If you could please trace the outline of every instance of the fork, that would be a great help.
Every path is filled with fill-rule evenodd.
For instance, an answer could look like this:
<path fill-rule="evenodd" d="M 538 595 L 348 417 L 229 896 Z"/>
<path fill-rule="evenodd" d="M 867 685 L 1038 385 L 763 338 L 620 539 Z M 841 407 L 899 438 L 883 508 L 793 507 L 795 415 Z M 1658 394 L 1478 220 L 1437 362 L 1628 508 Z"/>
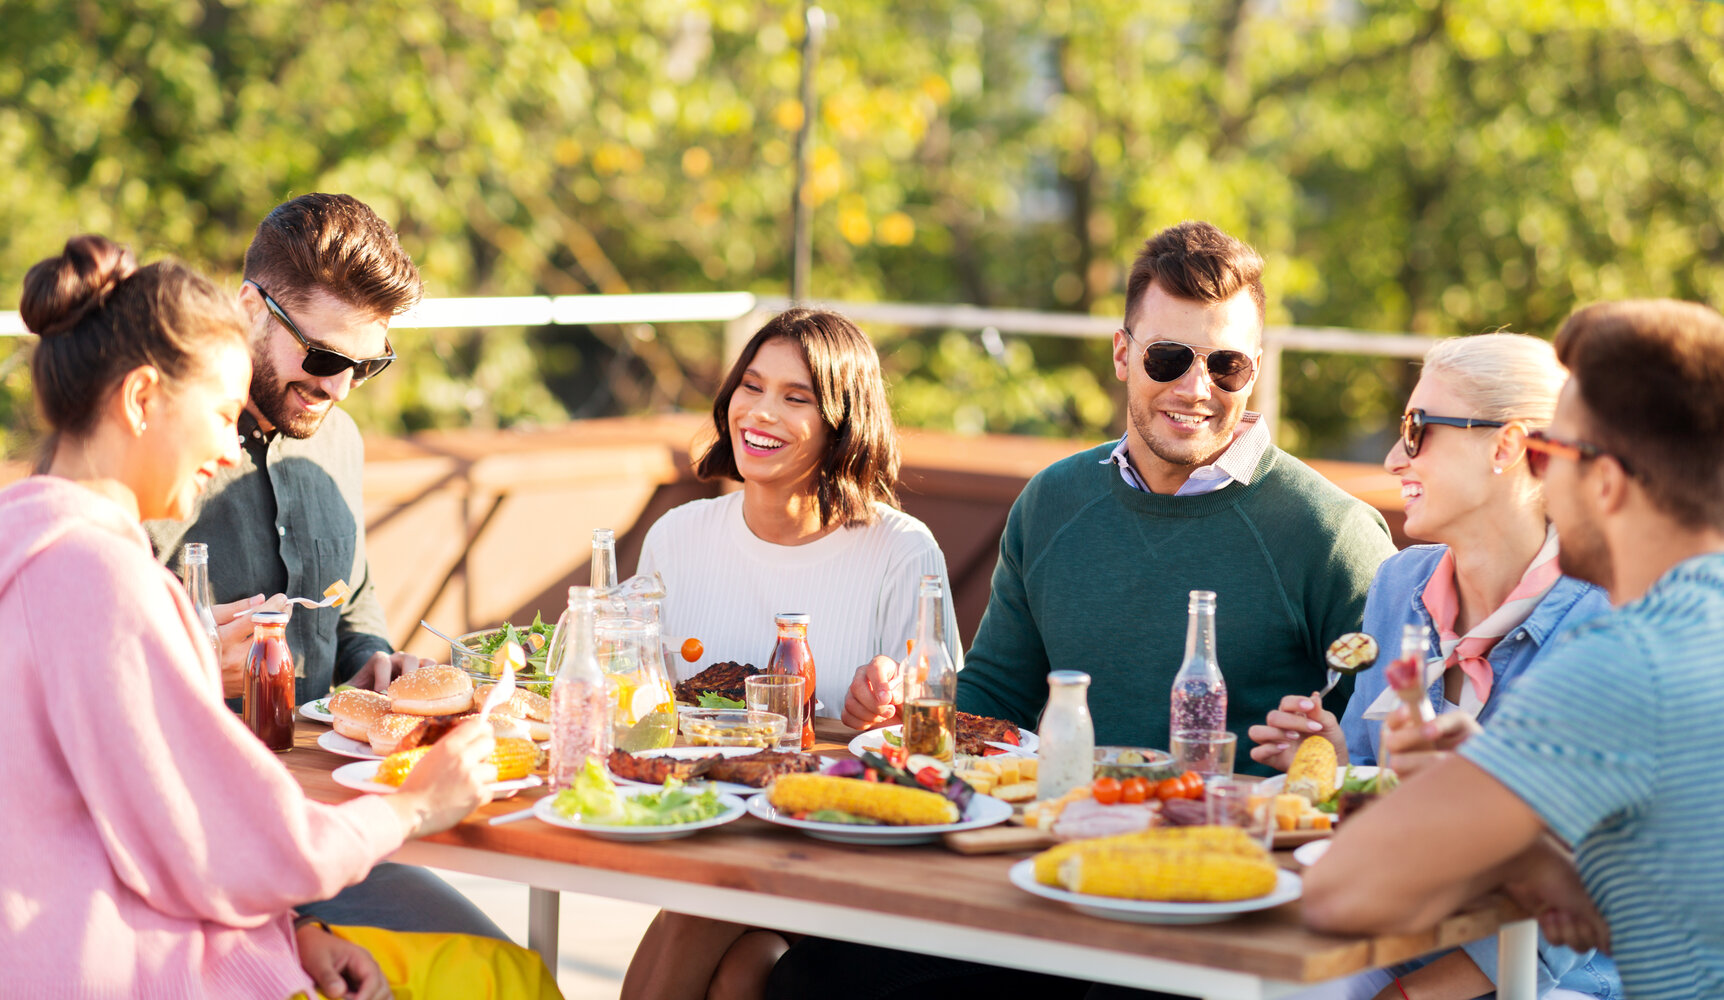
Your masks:
<path fill-rule="evenodd" d="M 1327 682 L 1322 689 L 1318 691 L 1316 696 L 1319 700 L 1330 693 L 1338 683 L 1342 676 L 1342 671 L 1331 668 L 1327 670 Z"/>
<path fill-rule="evenodd" d="M 286 604 L 296 604 L 309 609 L 320 609 L 332 606 L 340 602 L 345 595 L 339 593 L 327 597 L 320 601 L 313 601 L 309 598 L 299 597 L 286 598 Z M 267 609 L 261 607 L 241 612 L 243 616 L 250 616 Z"/>

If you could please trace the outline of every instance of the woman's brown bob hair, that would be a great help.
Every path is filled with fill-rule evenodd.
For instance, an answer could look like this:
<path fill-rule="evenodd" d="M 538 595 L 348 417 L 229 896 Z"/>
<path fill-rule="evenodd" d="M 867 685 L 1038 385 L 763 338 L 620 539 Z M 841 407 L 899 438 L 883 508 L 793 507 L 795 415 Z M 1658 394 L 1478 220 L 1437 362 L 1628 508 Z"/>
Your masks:
<path fill-rule="evenodd" d="M 869 524 L 875 520 L 874 501 L 899 507 L 895 491 L 900 462 L 896 438 L 876 350 L 866 336 L 849 319 L 829 311 L 791 309 L 771 319 L 747 343 L 719 389 L 712 411 L 717 440 L 696 463 L 696 475 L 704 481 L 726 478 L 741 481 L 729 428 L 729 405 L 748 368 L 763 344 L 779 338 L 797 345 L 810 372 L 829 440 L 817 474 L 817 494 L 822 526 Z"/>

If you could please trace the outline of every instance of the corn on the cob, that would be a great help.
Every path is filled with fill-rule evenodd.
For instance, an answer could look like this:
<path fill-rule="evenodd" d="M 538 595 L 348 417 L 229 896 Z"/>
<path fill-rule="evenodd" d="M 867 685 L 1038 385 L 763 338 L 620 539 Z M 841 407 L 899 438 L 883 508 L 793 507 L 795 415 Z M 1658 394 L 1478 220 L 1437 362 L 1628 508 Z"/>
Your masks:
<path fill-rule="evenodd" d="M 1334 795 L 1337 769 L 1337 755 L 1334 745 L 1323 736 L 1309 736 L 1302 740 L 1287 774 L 1285 788 L 1288 793 L 1301 795 L 1314 806 L 1326 801 Z"/>
<path fill-rule="evenodd" d="M 1060 885 L 1059 868 L 1065 860 L 1084 850 L 1127 847 L 1154 847 L 1170 851 L 1215 853 L 1250 858 L 1263 858 L 1265 853 L 1260 843 L 1252 839 L 1243 829 L 1236 827 L 1202 826 L 1180 827 L 1163 826 L 1128 834 L 1062 843 L 1039 854 L 1035 859 L 1035 875 L 1038 882 L 1048 885 Z"/>
<path fill-rule="evenodd" d="M 1264 856 L 1253 858 L 1229 853 L 1174 849 L 1145 845 L 1108 847 L 1087 846 L 1060 863 L 1060 884 L 1069 891 L 1120 898 L 1180 902 L 1215 902 L 1248 899 L 1262 896 L 1273 890 L 1277 881 L 1277 867 Z"/>
<path fill-rule="evenodd" d="M 379 766 L 374 779 L 380 783 L 395 786 L 400 786 L 410 771 L 429 750 L 429 745 L 389 754 Z"/>
<path fill-rule="evenodd" d="M 508 781 L 523 778 L 533 771 L 537 758 L 537 747 L 530 741 L 517 738 L 500 738 L 495 741 L 495 749 L 488 759 L 497 769 L 496 781 Z"/>
<path fill-rule="evenodd" d="M 895 784 L 815 774 L 780 775 L 771 787 L 770 800 L 775 808 L 790 813 L 800 813 L 823 809 L 839 810 L 894 825 L 928 825 L 954 823 L 960 818 L 959 810 L 952 801 L 937 793 Z"/>

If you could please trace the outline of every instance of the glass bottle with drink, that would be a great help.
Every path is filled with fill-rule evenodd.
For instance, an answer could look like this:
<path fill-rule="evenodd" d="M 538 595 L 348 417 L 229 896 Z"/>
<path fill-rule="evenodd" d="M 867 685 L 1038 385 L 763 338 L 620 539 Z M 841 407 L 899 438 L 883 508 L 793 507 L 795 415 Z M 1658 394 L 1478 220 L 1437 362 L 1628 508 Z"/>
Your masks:
<path fill-rule="evenodd" d="M 918 596 L 918 613 L 916 638 L 909 654 L 900 666 L 900 676 L 904 689 L 902 702 L 904 714 L 902 735 L 907 753 L 928 755 L 949 764 L 954 760 L 955 738 L 957 671 L 945 644 L 944 625 L 944 586 L 940 575 L 923 575 Z"/>
<path fill-rule="evenodd" d="M 1402 701 L 1409 705 L 1421 722 L 1435 721 L 1436 714 L 1429 697 L 1425 674 L 1425 669 L 1430 650 L 1430 628 L 1424 625 L 1404 624 L 1402 633 L 1400 653 L 1395 664 L 1387 669 L 1391 678 L 1400 683 L 1393 683 Z"/>
<path fill-rule="evenodd" d="M 618 582 L 614 530 L 607 528 L 595 528 L 592 533 L 592 552 L 590 564 L 590 586 L 602 597 L 604 592 L 616 586 Z"/>
<path fill-rule="evenodd" d="M 1171 692 L 1170 747 L 1178 742 L 1177 735 L 1182 732 L 1217 733 L 1226 730 L 1227 710 L 1227 691 L 1217 659 L 1215 627 L 1216 593 L 1205 590 L 1194 590 L 1189 593 L 1188 627 L 1184 660 L 1174 680 Z"/>
<path fill-rule="evenodd" d="M 203 633 L 219 660 L 221 651 L 219 634 L 213 613 L 214 604 L 209 575 L 208 549 L 206 543 L 193 543 L 184 545 L 182 560 L 182 580 Z"/>
<path fill-rule="evenodd" d="M 634 576 L 603 594 L 595 593 L 595 656 L 611 688 L 612 747 L 632 752 L 673 746 L 677 728 L 674 692 L 665 660 L 661 636 L 662 603 L 665 596 L 661 579 L 655 574 Z"/>
<path fill-rule="evenodd" d="M 767 673 L 792 674 L 804 677 L 805 695 L 803 725 L 800 747 L 804 750 L 812 749 L 815 740 L 812 720 L 815 712 L 816 668 L 807 639 L 810 615 L 806 613 L 781 613 L 774 616 L 777 633 L 776 644 L 767 667 Z"/>
<path fill-rule="evenodd" d="M 253 638 L 245 668 L 243 692 L 242 719 L 270 750 L 281 753 L 291 750 L 294 744 L 295 678 L 294 662 L 285 637 L 285 630 L 290 612 L 259 611 L 252 614 Z"/>
<path fill-rule="evenodd" d="M 1080 671 L 1061 670 L 1048 673 L 1049 697 L 1038 727 L 1040 761 L 1037 779 L 1037 797 L 1043 799 L 1057 798 L 1074 788 L 1089 784 L 1093 778 L 1095 759 L 1095 741 L 1093 724 L 1087 704 L 1087 692 L 1091 679 L 1088 674 Z"/>
<path fill-rule="evenodd" d="M 561 639 L 554 664 L 556 671 L 552 687 L 552 732 L 549 775 L 552 788 L 559 790 L 569 787 L 589 758 L 597 758 L 602 764 L 610 753 L 612 740 L 610 714 L 611 700 L 606 678 L 595 655 L 595 592 L 589 587 L 569 587 L 568 605 L 557 627 L 557 636 Z"/>

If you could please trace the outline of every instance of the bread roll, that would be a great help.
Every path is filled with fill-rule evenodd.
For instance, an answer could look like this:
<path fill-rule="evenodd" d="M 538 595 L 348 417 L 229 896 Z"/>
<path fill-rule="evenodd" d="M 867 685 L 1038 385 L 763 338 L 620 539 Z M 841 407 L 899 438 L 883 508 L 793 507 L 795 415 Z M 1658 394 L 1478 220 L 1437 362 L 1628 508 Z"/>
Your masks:
<path fill-rule="evenodd" d="M 398 678 L 391 683 L 388 692 L 393 712 L 421 716 L 439 716 L 456 714 L 470 710 L 473 706 L 473 686 L 471 678 L 463 671 L 448 665 L 435 665 L 421 668 Z"/>
<path fill-rule="evenodd" d="M 368 733 L 371 726 L 378 718 L 390 711 L 391 703 L 388 697 L 375 691 L 356 689 L 347 689 L 336 693 L 328 699 L 328 709 L 333 719 L 332 726 L 337 733 L 347 738 L 363 742 L 369 739 Z"/>
<path fill-rule="evenodd" d="M 396 713 L 387 713 L 380 716 L 369 728 L 367 737 L 374 753 L 384 756 L 397 752 L 403 739 L 415 731 L 422 721 L 422 717 Z"/>

